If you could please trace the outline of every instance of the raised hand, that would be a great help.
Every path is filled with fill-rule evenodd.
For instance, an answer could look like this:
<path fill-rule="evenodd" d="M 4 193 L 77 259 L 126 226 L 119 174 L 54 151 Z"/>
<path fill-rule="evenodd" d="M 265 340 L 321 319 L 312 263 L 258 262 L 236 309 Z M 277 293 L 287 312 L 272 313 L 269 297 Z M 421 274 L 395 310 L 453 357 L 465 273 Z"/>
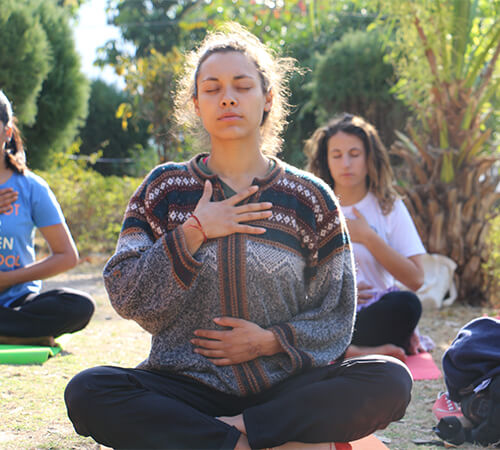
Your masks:
<path fill-rule="evenodd" d="M 229 330 L 197 330 L 193 333 L 197 336 L 190 341 L 195 347 L 194 352 L 202 355 L 208 358 L 217 366 L 223 366 L 242 363 L 252 360 L 260 356 L 269 356 L 278 353 L 282 350 L 281 346 L 274 336 L 272 332 L 264 329 L 252 322 L 241 319 L 229 317 L 222 317 L 213 319 L 216 324 L 222 326 L 232 328 Z"/>
<path fill-rule="evenodd" d="M 365 242 L 373 231 L 372 229 L 361 212 L 360 212 L 353 206 L 352 211 L 356 217 L 356 219 L 346 219 L 347 225 L 351 239 L 354 242 L 361 243 Z"/>
<path fill-rule="evenodd" d="M 18 193 L 11 188 L 10 187 L 8 188 L 4 188 L 0 189 L 0 214 L 2 214 L 8 211 L 12 208 L 12 204 L 16 201 L 18 197 Z"/>
<path fill-rule="evenodd" d="M 272 203 L 268 202 L 253 203 L 237 206 L 236 205 L 253 194 L 258 190 L 258 186 L 252 186 L 223 201 L 214 202 L 210 201 L 212 193 L 212 186 L 211 182 L 207 180 L 204 186 L 203 194 L 196 207 L 194 213 L 200 221 L 207 238 L 213 238 L 225 236 L 235 233 L 262 234 L 266 232 L 265 228 L 253 226 L 242 223 L 252 221 L 269 218 L 272 214 L 270 210 Z"/>

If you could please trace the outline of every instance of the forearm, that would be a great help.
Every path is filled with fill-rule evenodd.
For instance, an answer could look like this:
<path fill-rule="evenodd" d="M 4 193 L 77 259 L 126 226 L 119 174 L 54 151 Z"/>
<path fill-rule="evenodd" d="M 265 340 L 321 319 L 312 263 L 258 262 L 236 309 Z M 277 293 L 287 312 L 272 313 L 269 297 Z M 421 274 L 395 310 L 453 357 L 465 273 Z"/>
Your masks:
<path fill-rule="evenodd" d="M 35 280 L 45 279 L 51 277 L 68 270 L 75 266 L 78 261 L 76 254 L 53 254 L 48 257 L 24 267 L 11 271 L 5 273 L 8 274 L 8 284 L 11 286 Z"/>
<path fill-rule="evenodd" d="M 395 278 L 409 288 L 415 291 L 423 284 L 423 272 L 421 268 L 410 259 L 402 255 L 391 247 L 376 233 L 372 232 L 362 243 L 370 252 L 379 263 Z"/>
<path fill-rule="evenodd" d="M 192 286 L 202 266 L 201 262 L 196 260 L 189 254 L 182 230 L 177 228 L 147 246 L 147 238 L 143 235 L 126 234 L 120 237 L 117 251 L 106 265 L 103 272 L 104 282 L 111 302 L 116 311 L 124 318 L 135 320 L 144 328 L 153 334 L 158 331 L 158 327 L 163 326 L 176 317 L 183 307 L 183 302 L 192 297 Z"/>
<path fill-rule="evenodd" d="M 183 231 L 186 244 L 188 250 L 191 255 L 194 255 L 204 242 L 204 233 L 200 230 L 198 225 L 194 218 L 190 218 L 181 225 L 182 231 Z"/>

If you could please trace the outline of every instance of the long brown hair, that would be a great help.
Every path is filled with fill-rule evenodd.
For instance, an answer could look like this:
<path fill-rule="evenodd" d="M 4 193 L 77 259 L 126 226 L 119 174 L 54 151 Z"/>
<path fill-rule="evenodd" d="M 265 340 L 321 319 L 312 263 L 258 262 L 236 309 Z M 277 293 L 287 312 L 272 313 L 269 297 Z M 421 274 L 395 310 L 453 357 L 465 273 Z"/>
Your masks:
<path fill-rule="evenodd" d="M 8 99 L 0 89 L 0 121 L 3 123 L 4 127 L 8 127 L 12 128 L 12 135 L 9 141 L 6 142 L 5 147 L 5 162 L 7 167 L 17 173 L 23 174 L 27 168 L 24 148 L 20 132 L 17 126 L 17 119 L 13 114 L 11 105 Z"/>
<path fill-rule="evenodd" d="M 335 190 L 335 183 L 331 175 L 328 164 L 328 140 L 340 131 L 360 138 L 363 143 L 366 155 L 367 168 L 366 185 L 368 190 L 374 194 L 378 201 L 384 214 L 388 214 L 392 210 L 394 201 L 399 197 L 394 187 L 394 177 L 387 150 L 380 139 L 376 128 L 360 116 L 345 113 L 332 119 L 325 126 L 321 127 L 314 132 L 310 139 L 306 141 L 305 150 L 308 160 L 307 170 L 326 181 Z"/>

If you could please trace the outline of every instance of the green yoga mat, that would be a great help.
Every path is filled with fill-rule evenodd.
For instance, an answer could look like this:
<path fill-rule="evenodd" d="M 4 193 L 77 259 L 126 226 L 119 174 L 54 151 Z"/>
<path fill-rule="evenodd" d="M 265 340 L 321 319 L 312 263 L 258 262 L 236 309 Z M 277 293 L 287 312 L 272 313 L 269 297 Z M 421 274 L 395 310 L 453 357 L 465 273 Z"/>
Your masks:
<path fill-rule="evenodd" d="M 60 345 L 68 341 L 71 335 L 67 334 L 56 339 L 59 346 L 54 347 L 42 346 L 16 345 L 0 345 L 0 364 L 43 364 L 49 357 L 57 355 L 62 349 Z"/>
<path fill-rule="evenodd" d="M 24 345 L 0 345 L 0 364 L 40 364 L 46 361 L 50 356 L 54 356 L 61 351 L 61 347 L 26 346 Z"/>

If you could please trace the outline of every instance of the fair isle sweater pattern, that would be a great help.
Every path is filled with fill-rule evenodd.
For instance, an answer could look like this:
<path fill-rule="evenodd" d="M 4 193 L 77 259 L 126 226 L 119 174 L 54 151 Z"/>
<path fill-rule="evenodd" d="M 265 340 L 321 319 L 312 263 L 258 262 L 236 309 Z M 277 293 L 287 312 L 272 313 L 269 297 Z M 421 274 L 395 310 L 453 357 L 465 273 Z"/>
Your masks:
<path fill-rule="evenodd" d="M 146 369 L 171 372 L 190 377 L 225 393 L 241 396 L 256 394 L 300 371 L 326 365 L 343 354 L 351 338 L 355 307 L 354 265 L 344 221 L 333 194 L 326 184 L 316 178 L 277 159 L 275 167 L 266 177 L 253 180 L 260 190 L 245 202 L 271 201 L 273 205 L 271 218 L 251 223 L 268 229 L 264 235 L 235 234 L 207 241 L 193 256 L 188 251 L 180 225 L 189 218 L 202 194 L 205 180 L 210 179 L 213 185 L 213 201 L 224 200 L 224 191 L 217 176 L 204 174 L 199 168 L 197 160 L 205 155 L 199 155 L 186 163 L 167 163 L 152 170 L 132 197 L 127 208 L 116 251 L 104 269 L 104 280 L 112 305 L 122 317 L 133 320 L 153 335 L 150 356 L 138 367 Z M 271 356 L 263 356 L 242 364 L 218 367 L 204 357 L 195 353 L 190 342 L 196 329 L 218 329 L 212 318 L 228 316 L 249 320 L 273 332 L 286 352 Z"/>

